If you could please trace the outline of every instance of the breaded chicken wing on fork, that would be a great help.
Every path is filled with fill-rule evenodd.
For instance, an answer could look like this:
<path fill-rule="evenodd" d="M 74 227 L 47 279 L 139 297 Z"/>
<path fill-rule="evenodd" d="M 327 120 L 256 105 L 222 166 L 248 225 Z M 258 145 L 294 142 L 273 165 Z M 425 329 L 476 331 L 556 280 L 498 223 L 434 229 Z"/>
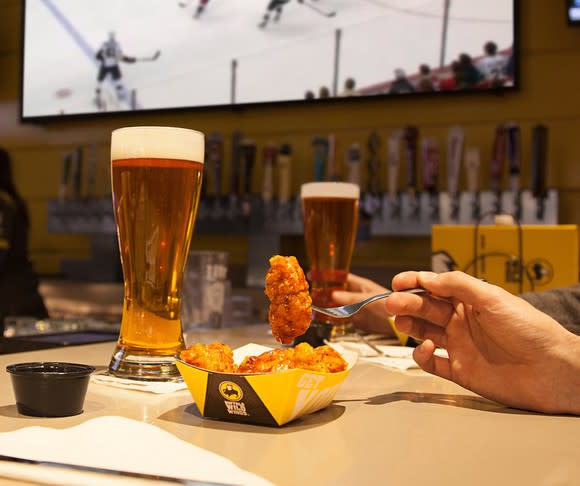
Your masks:
<path fill-rule="evenodd" d="M 273 335 L 277 341 L 286 344 L 292 343 L 294 338 L 305 333 L 309 326 L 312 318 L 311 299 L 307 280 L 302 269 L 294 256 L 285 256 L 275 255 L 270 258 L 270 268 L 266 276 L 265 292 L 270 300 L 269 314 L 268 318 L 271 326 Z"/>

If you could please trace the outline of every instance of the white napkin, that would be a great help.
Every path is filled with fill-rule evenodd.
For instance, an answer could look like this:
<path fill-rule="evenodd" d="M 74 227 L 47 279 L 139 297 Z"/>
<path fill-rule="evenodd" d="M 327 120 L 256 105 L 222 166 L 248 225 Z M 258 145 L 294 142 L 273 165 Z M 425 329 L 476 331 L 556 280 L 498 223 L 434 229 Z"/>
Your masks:
<path fill-rule="evenodd" d="M 241 485 L 264 486 L 272 484 L 262 478 L 242 469 L 226 458 L 183 441 L 170 433 L 150 424 L 117 416 L 106 416 L 92 419 L 68 429 L 56 429 L 34 426 L 0 434 L 0 454 L 34 460 L 55 462 L 134 472 L 193 480 Z M 122 484 L 135 484 L 128 477 L 90 474 L 97 479 L 89 483 L 85 474 L 68 469 L 41 468 L 0 461 L 0 477 L 26 478 L 24 473 L 19 477 L 14 472 L 20 465 L 22 469 L 37 468 L 35 482 L 47 484 L 83 484 L 112 484 L 115 479 Z M 77 475 L 76 483 L 70 479 Z"/>
<path fill-rule="evenodd" d="M 406 370 L 419 367 L 412 357 L 412 353 L 415 348 L 395 345 L 382 345 L 372 344 L 384 354 L 384 356 L 379 356 L 376 351 L 363 341 L 351 342 L 353 341 L 342 341 L 332 345 L 335 347 L 340 346 L 344 349 L 357 352 L 361 361 L 370 362 L 382 365 L 386 367 L 401 370 Z M 434 352 L 437 356 L 448 357 L 447 352 L 442 349 L 438 349 Z"/>
<path fill-rule="evenodd" d="M 184 381 L 170 382 L 161 382 L 153 381 L 149 382 L 145 381 L 126 379 L 121 378 L 111 375 L 106 370 L 100 372 L 92 373 L 90 382 L 114 387 L 158 394 L 165 394 L 187 389 L 187 385 Z"/>

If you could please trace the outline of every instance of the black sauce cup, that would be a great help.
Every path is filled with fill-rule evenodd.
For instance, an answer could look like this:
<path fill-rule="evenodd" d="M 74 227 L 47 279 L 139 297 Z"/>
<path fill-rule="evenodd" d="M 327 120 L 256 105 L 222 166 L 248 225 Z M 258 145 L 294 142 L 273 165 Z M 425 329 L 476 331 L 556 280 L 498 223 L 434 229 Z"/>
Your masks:
<path fill-rule="evenodd" d="M 11 375 L 11 379 L 16 401 L 18 412 L 24 415 L 43 417 L 62 417 L 76 415 L 82 413 L 86 393 L 91 373 L 95 371 L 94 367 L 88 365 L 62 362 L 29 362 L 9 365 L 5 368 Z"/>

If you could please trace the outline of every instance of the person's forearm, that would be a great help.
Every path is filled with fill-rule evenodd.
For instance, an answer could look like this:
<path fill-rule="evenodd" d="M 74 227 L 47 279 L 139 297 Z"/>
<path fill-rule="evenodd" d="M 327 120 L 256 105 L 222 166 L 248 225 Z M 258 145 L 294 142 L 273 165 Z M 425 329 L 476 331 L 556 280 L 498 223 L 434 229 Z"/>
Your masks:
<path fill-rule="evenodd" d="M 559 382 L 559 408 L 565 413 L 571 413 L 576 415 L 580 415 L 580 337 L 571 334 L 570 346 L 563 350 L 562 357 L 563 361 L 562 372 L 562 376 Z"/>

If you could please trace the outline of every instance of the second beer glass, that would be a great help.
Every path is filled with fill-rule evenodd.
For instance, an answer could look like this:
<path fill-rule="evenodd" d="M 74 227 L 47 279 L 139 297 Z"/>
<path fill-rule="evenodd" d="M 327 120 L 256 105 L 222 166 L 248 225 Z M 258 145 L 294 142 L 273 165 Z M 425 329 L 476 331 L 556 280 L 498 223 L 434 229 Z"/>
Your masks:
<path fill-rule="evenodd" d="M 346 289 L 346 278 L 349 271 L 357 231 L 360 190 L 357 184 L 334 182 L 313 182 L 301 185 L 301 197 L 304 227 L 304 235 L 309 265 L 309 277 L 313 304 L 323 307 L 331 307 L 336 305 L 332 299 L 332 291 Z M 350 323 L 315 314 L 314 323 L 324 324 L 330 328 L 329 337 L 346 332 Z"/>
<path fill-rule="evenodd" d="M 202 181 L 204 149 L 204 135 L 194 130 L 169 127 L 128 127 L 113 131 L 111 143 L 112 184 L 114 209 L 124 278 L 124 301 L 120 335 L 108 369 L 112 375 L 130 378 L 168 381 L 177 380 L 181 377 L 174 363 L 184 346 L 181 318 L 182 281 L 198 206 Z"/>

